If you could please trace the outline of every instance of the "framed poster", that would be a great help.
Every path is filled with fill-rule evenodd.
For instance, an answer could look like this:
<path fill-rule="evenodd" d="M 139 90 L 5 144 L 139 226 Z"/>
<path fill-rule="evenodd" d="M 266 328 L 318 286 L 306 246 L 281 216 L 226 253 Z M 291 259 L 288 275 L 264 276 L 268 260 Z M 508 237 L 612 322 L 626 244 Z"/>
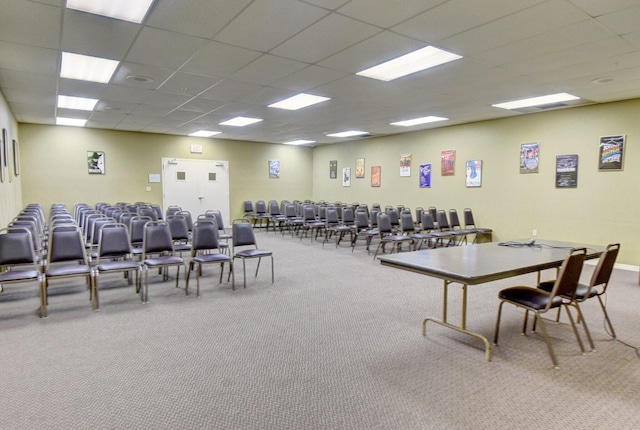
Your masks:
<path fill-rule="evenodd" d="M 431 184 L 431 164 L 420 164 L 419 169 L 419 187 L 422 188 L 430 188 Z"/>
<path fill-rule="evenodd" d="M 539 144 L 540 143 L 536 142 L 521 144 L 520 157 L 520 173 L 538 173 L 539 161 Z"/>
<path fill-rule="evenodd" d="M 9 156 L 8 139 L 8 133 L 6 128 L 3 128 L 2 133 L 2 161 L 3 167 L 8 168 L 9 165 L 8 160 Z"/>
<path fill-rule="evenodd" d="M 482 160 L 471 160 L 466 162 L 466 187 L 480 187 L 482 183 Z"/>
<path fill-rule="evenodd" d="M 18 142 L 14 139 L 12 143 L 13 145 L 13 157 L 14 169 L 14 173 L 16 176 L 20 175 L 20 162 L 19 149 Z"/>
<path fill-rule="evenodd" d="M 380 187 L 381 185 L 381 166 L 372 166 L 371 169 L 371 187 Z"/>
<path fill-rule="evenodd" d="M 578 154 L 572 154 L 570 155 L 560 155 L 556 156 L 556 188 L 577 188 L 578 163 Z"/>
<path fill-rule="evenodd" d="M 330 163 L 330 179 L 337 179 L 337 160 L 332 160 L 328 163 Z"/>
<path fill-rule="evenodd" d="M 352 170 L 349 168 L 343 168 L 342 185 L 344 187 L 349 187 L 350 185 L 351 174 L 350 170 Z"/>
<path fill-rule="evenodd" d="M 411 154 L 401 154 L 400 157 L 400 176 L 402 177 L 406 177 L 410 176 L 411 170 Z"/>
<path fill-rule="evenodd" d="M 105 174 L 105 153 L 102 151 L 87 151 L 88 173 L 90 174 Z"/>
<path fill-rule="evenodd" d="M 441 175 L 443 176 L 450 175 L 454 175 L 455 159 L 455 150 L 447 150 L 441 152 Z"/>
<path fill-rule="evenodd" d="M 269 178 L 279 178 L 280 176 L 280 161 L 278 160 L 269 160 Z"/>
<path fill-rule="evenodd" d="M 4 166 L 4 158 L 3 143 L 4 142 L 0 141 L 0 182 L 4 182 L 5 180 L 6 169 Z"/>
<path fill-rule="evenodd" d="M 619 171 L 623 169 L 623 160 L 625 145 L 625 135 L 614 135 L 610 136 L 604 136 L 600 138 L 599 149 L 599 160 L 598 171 Z"/>
<path fill-rule="evenodd" d="M 364 168 L 365 170 L 365 159 L 363 158 L 357 158 L 355 164 L 355 175 L 356 179 L 365 177 Z"/>

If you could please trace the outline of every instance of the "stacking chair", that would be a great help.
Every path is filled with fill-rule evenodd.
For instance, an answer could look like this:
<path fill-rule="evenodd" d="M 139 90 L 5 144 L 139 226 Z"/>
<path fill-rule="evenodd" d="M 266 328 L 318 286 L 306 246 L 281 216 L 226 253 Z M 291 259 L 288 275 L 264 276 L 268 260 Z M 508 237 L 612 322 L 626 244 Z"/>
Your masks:
<path fill-rule="evenodd" d="M 225 263 L 229 263 L 229 271 L 233 275 L 233 263 L 231 257 L 220 252 L 218 233 L 218 227 L 214 221 L 199 221 L 194 224 L 192 241 L 191 258 L 186 276 L 186 284 L 188 289 L 190 274 L 195 268 L 196 274 L 196 296 L 199 297 L 199 293 L 200 287 L 199 280 L 202 270 L 202 266 L 206 264 L 220 264 L 221 268 L 220 273 L 220 284 L 222 281 Z M 232 279 L 232 290 L 235 290 L 235 275 Z"/>
<path fill-rule="evenodd" d="M 189 211 L 181 210 L 180 212 L 176 213 L 176 215 L 180 215 L 184 217 L 187 225 L 187 230 L 192 233 L 193 225 L 193 220 L 190 212 Z"/>
<path fill-rule="evenodd" d="M 422 226 L 422 230 L 418 232 L 413 233 L 409 235 L 414 241 L 414 250 L 422 249 L 423 245 L 426 243 L 428 248 L 433 248 L 436 246 L 436 242 L 440 239 L 438 232 L 435 232 L 435 228 L 430 213 L 425 211 L 420 211 L 421 217 L 420 225 Z"/>
<path fill-rule="evenodd" d="M 351 220 L 348 225 L 344 223 L 344 220 L 340 222 L 337 209 L 334 207 L 328 207 L 326 212 L 325 227 L 324 226 L 325 234 L 323 244 L 329 240 L 330 236 L 335 235 L 336 248 L 337 248 L 345 234 L 349 232 L 351 241 L 353 243 L 355 227 L 353 223 L 353 211 L 350 207 L 343 210 L 343 217 L 345 213 L 348 213 L 347 218 Z"/>
<path fill-rule="evenodd" d="M 378 246 L 374 255 L 374 260 L 376 257 L 381 247 L 384 253 L 384 248 L 387 243 L 391 243 L 392 245 L 391 253 L 398 250 L 403 242 L 412 245 L 414 240 L 409 236 L 395 233 L 395 231 L 392 227 L 389 215 L 385 213 L 379 213 L 378 216 L 378 228 L 377 226 L 379 241 Z"/>
<path fill-rule="evenodd" d="M 129 233 L 126 225 L 119 223 L 112 223 L 103 225 L 100 231 L 97 252 L 96 262 L 93 273 L 94 277 L 96 308 L 99 308 L 98 291 L 98 280 L 101 274 L 116 273 L 124 273 L 130 286 L 135 281 L 136 294 L 140 292 L 140 272 L 141 266 L 139 262 L 133 260 Z"/>
<path fill-rule="evenodd" d="M 173 241 L 174 251 L 178 252 L 182 257 L 182 252 L 191 252 L 191 237 L 189 233 L 185 217 L 181 215 L 169 215 L 166 219 L 170 229 L 171 235 Z"/>
<path fill-rule="evenodd" d="M 254 221 L 252 226 L 256 227 L 256 225 L 259 221 L 259 227 L 262 227 L 263 220 L 266 220 L 267 224 L 266 227 L 268 231 L 269 219 L 270 217 L 267 211 L 266 203 L 262 200 L 258 200 L 255 204 L 255 212 L 253 216 Z"/>
<path fill-rule="evenodd" d="M 233 250 L 232 265 L 237 257 L 243 261 L 243 287 L 246 288 L 246 269 L 245 260 L 258 258 L 255 276 L 257 277 L 262 257 L 269 257 L 271 260 L 271 283 L 274 284 L 274 264 L 272 251 L 259 249 L 257 244 L 252 226 L 248 219 L 244 218 L 234 220 L 232 224 L 233 246 Z"/>
<path fill-rule="evenodd" d="M 182 208 L 180 206 L 176 205 L 169 205 L 166 211 L 165 218 L 165 219 L 172 215 L 176 215 L 178 212 L 182 211 Z"/>
<path fill-rule="evenodd" d="M 40 294 L 42 290 L 41 284 L 42 280 L 39 262 L 33 247 L 33 241 L 31 233 L 28 229 L 19 227 L 0 229 L 0 292 L 3 292 L 3 285 L 16 284 L 22 284 L 32 282 L 37 283 Z"/>
<path fill-rule="evenodd" d="M 449 225 L 451 230 L 454 231 L 458 238 L 458 244 L 463 244 L 461 243 L 467 244 L 467 236 L 476 232 L 473 228 L 462 228 L 459 219 L 456 209 L 449 209 Z"/>
<path fill-rule="evenodd" d="M 130 221 L 129 228 L 130 240 L 132 248 L 132 255 L 135 257 L 141 257 L 143 253 L 144 228 L 147 223 L 152 221 L 152 217 L 142 216 L 133 216 Z"/>
<path fill-rule="evenodd" d="M 285 205 L 284 214 L 286 218 L 282 232 L 283 237 L 285 230 L 289 230 L 293 239 L 294 232 L 296 234 L 303 223 L 303 219 L 297 214 L 296 207 L 293 203 Z"/>
<path fill-rule="evenodd" d="M 309 233 L 312 242 L 314 239 L 314 231 L 315 233 L 315 237 L 317 237 L 319 230 L 324 227 L 324 221 L 320 221 L 316 218 L 314 209 L 312 205 L 306 205 L 303 209 L 303 223 L 301 227 L 305 234 Z M 301 241 L 304 235 L 302 233 L 300 236 Z"/>
<path fill-rule="evenodd" d="M 270 218 L 268 222 L 272 224 L 274 233 L 276 232 L 276 228 L 279 228 L 282 233 L 283 224 L 286 222 L 286 217 L 280 210 L 280 206 L 276 200 L 270 200 L 269 203 L 269 216 Z"/>
<path fill-rule="evenodd" d="M 475 223 L 473 214 L 471 208 L 465 208 L 463 212 L 464 220 L 464 229 L 472 229 L 476 235 L 473 242 L 475 243 L 479 243 L 483 241 L 483 238 L 487 238 L 490 243 L 492 240 L 492 229 L 488 228 L 483 228 L 477 227 Z"/>
<path fill-rule="evenodd" d="M 422 219 L 422 225 L 423 231 L 427 232 L 430 239 L 434 239 L 431 241 L 429 241 L 431 247 L 435 248 L 435 247 L 448 245 L 453 239 L 453 234 L 449 231 L 438 231 L 436 226 L 432 215 L 430 211 L 428 212 L 423 212 Z M 422 243 L 419 245 L 422 246 Z"/>
<path fill-rule="evenodd" d="M 466 237 L 466 233 L 459 230 L 453 230 L 449 223 L 449 221 L 446 212 L 443 210 L 438 210 L 436 220 L 439 232 L 443 232 L 448 234 L 449 241 L 445 244 L 442 245 L 448 246 L 452 246 L 461 244 L 462 237 Z"/>
<path fill-rule="evenodd" d="M 534 313 L 535 321 L 540 321 L 541 330 L 554 366 L 558 368 L 558 362 L 555 354 L 542 317 L 545 313 L 554 308 L 565 307 L 573 330 L 582 352 L 585 352 L 584 347 L 569 307 L 573 305 L 579 280 L 586 254 L 586 248 L 572 249 L 560 268 L 558 278 L 554 281 L 553 286 L 549 292 L 536 288 L 525 286 L 517 286 L 504 289 L 499 292 L 500 305 L 499 303 L 498 311 L 493 341 L 497 346 L 502 308 L 504 303 L 510 303 L 525 310 L 522 333 L 526 335 L 526 330 L 529 310 Z M 580 307 L 576 307 L 579 316 L 581 317 Z"/>
<path fill-rule="evenodd" d="M 614 243 L 607 246 L 604 252 L 601 256 L 594 270 L 591 278 L 589 284 L 585 284 L 579 283 L 575 293 L 574 301 L 576 308 L 581 303 L 595 296 L 598 300 L 611 334 L 615 338 L 617 337 L 605 307 L 602 297 L 606 292 L 614 266 L 620 247 L 620 243 Z M 540 283 L 539 288 L 545 291 L 549 292 L 553 289 L 554 281 L 547 281 Z M 586 321 L 582 320 L 582 323 L 592 350 L 594 349 L 593 341 L 587 326 Z M 560 313 L 555 320 L 559 320 Z"/>
<path fill-rule="evenodd" d="M 41 289 L 41 317 L 47 317 L 48 293 L 49 284 L 53 280 L 64 279 L 76 277 L 81 277 L 85 278 L 90 294 L 90 299 L 93 304 L 93 309 L 96 310 L 98 303 L 91 271 L 85 249 L 83 237 L 79 227 L 72 225 L 60 225 L 52 228 L 49 234 L 49 239 L 47 259 L 47 264 L 44 273 L 44 279 Z"/>
<path fill-rule="evenodd" d="M 351 243 L 352 249 L 352 253 L 355 248 L 357 241 L 361 237 L 365 239 L 366 245 L 366 249 L 369 255 L 370 249 L 370 245 L 373 237 L 376 237 L 378 234 L 378 230 L 370 228 L 369 220 L 367 214 L 364 210 L 357 210 L 355 213 L 354 235 Z"/>
<path fill-rule="evenodd" d="M 219 210 L 213 210 L 211 211 L 207 211 L 206 214 L 213 214 L 218 228 L 219 240 L 223 241 L 227 243 L 229 239 L 232 239 L 232 235 L 227 233 L 225 227 L 222 214 Z"/>
<path fill-rule="evenodd" d="M 163 273 L 163 280 L 167 278 L 167 270 L 171 267 L 177 267 L 175 288 L 179 288 L 180 267 L 184 267 L 186 274 L 186 264 L 182 258 L 174 255 L 174 250 L 173 243 L 169 226 L 166 221 L 150 221 L 144 226 L 143 251 L 143 258 L 142 256 L 144 279 L 144 287 L 142 291 L 142 302 L 148 302 L 148 273 L 149 269 L 157 269 Z M 185 295 L 188 295 L 188 286 L 185 286 Z"/>

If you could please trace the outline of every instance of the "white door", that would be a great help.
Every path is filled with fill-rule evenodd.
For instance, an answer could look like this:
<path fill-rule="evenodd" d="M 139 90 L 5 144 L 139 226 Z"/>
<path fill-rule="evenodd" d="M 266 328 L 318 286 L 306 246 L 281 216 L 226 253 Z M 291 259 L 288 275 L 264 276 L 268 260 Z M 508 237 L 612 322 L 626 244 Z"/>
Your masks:
<path fill-rule="evenodd" d="M 162 165 L 163 179 L 162 183 L 163 193 L 163 209 L 165 214 L 168 207 L 174 205 L 180 206 L 183 210 L 190 211 L 194 223 L 200 214 L 204 214 L 208 210 L 220 210 L 226 227 L 230 227 L 229 192 L 229 161 L 176 159 L 162 158 Z"/>

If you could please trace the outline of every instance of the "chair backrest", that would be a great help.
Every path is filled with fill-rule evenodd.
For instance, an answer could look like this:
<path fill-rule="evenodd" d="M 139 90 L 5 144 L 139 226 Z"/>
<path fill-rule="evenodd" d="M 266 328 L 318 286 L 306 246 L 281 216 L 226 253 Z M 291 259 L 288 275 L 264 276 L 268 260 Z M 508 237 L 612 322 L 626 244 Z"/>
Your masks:
<path fill-rule="evenodd" d="M 425 210 L 421 207 L 416 207 L 415 210 L 415 219 L 417 223 L 421 223 L 422 215 L 422 214 L 424 211 Z"/>
<path fill-rule="evenodd" d="M 412 215 L 410 211 L 403 211 L 401 215 L 401 230 L 403 233 L 410 232 L 414 232 L 415 230 L 413 219 Z"/>
<path fill-rule="evenodd" d="M 366 212 L 358 210 L 355 214 L 355 226 L 357 230 L 367 229 L 369 226 L 369 219 Z"/>
<path fill-rule="evenodd" d="M 296 206 L 293 204 L 288 204 L 286 205 L 285 206 L 284 213 L 287 218 L 294 218 L 297 216 L 296 211 Z"/>
<path fill-rule="evenodd" d="M 399 215 L 397 210 L 392 208 L 390 208 L 385 211 L 389 218 L 390 222 L 392 226 L 399 226 L 400 224 Z"/>
<path fill-rule="evenodd" d="M 460 229 L 461 227 L 458 215 L 456 209 L 450 209 L 449 212 L 449 224 L 451 229 L 453 230 Z"/>
<path fill-rule="evenodd" d="M 221 211 L 214 211 L 208 212 L 214 215 L 215 220 L 217 224 L 218 230 L 224 231 L 226 229 L 225 228 Z"/>
<path fill-rule="evenodd" d="M 392 227 L 390 218 L 387 213 L 380 212 L 377 216 L 377 223 L 379 235 L 381 237 L 388 234 L 392 233 Z"/>
<path fill-rule="evenodd" d="M 130 231 L 130 239 L 132 244 L 141 244 L 144 239 L 144 226 L 149 222 L 153 221 L 152 217 L 142 216 L 135 216 L 131 218 L 129 233 Z"/>
<path fill-rule="evenodd" d="M 256 213 L 257 214 L 266 214 L 267 211 L 266 204 L 264 201 L 265 200 L 258 200 L 255 205 Z"/>
<path fill-rule="evenodd" d="M 190 212 L 188 211 L 181 210 L 181 211 L 176 214 L 176 215 L 180 215 L 184 217 L 186 222 L 188 231 L 192 231 L 193 227 L 193 222 L 192 217 Z"/>
<path fill-rule="evenodd" d="M 98 258 L 105 257 L 121 257 L 131 254 L 131 245 L 128 228 L 125 224 L 112 222 L 103 225 L 100 231 L 98 243 Z"/>
<path fill-rule="evenodd" d="M 92 246 L 97 246 L 99 241 L 100 231 L 104 225 L 116 222 L 115 219 L 107 217 L 102 217 L 96 219 L 93 223 L 93 225 L 89 243 Z"/>
<path fill-rule="evenodd" d="M 270 200 L 269 203 L 269 213 L 271 216 L 280 215 L 280 206 L 278 202 L 274 200 Z"/>
<path fill-rule="evenodd" d="M 304 207 L 303 212 L 303 219 L 305 222 L 314 221 L 316 220 L 315 216 L 315 212 L 313 207 L 312 205 L 308 205 Z"/>
<path fill-rule="evenodd" d="M 35 222 L 32 220 L 14 220 L 7 226 L 13 230 L 15 229 L 22 228 L 26 229 L 30 232 L 32 240 L 32 244 L 34 251 L 38 252 L 42 251 L 42 244 L 40 232 L 39 232 Z"/>
<path fill-rule="evenodd" d="M 422 229 L 425 231 L 431 231 L 435 230 L 435 226 L 434 222 L 433 217 L 430 212 L 426 211 L 422 213 L 421 223 L 422 225 Z"/>
<path fill-rule="evenodd" d="M 252 213 L 254 210 L 252 201 L 248 200 L 243 202 L 243 210 L 245 214 L 250 213 Z"/>
<path fill-rule="evenodd" d="M 432 206 L 433 207 L 429 207 L 428 210 L 432 217 L 435 222 L 437 219 L 437 208 Z"/>
<path fill-rule="evenodd" d="M 252 226 L 248 219 L 237 219 L 232 222 L 233 248 L 243 246 L 254 245 L 257 249 L 257 244 Z"/>
<path fill-rule="evenodd" d="M 84 241 L 82 234 L 79 227 L 74 225 L 62 225 L 53 227 L 49 234 L 49 242 L 47 260 L 47 264 L 62 262 L 68 262 L 75 261 L 85 265 L 87 264 L 87 260 Z"/>
<path fill-rule="evenodd" d="M 613 244 L 609 244 L 604 252 L 601 256 L 594 271 L 589 285 L 592 287 L 603 285 L 606 290 L 620 247 L 620 243 L 615 243 Z M 604 293 L 603 289 L 602 293 Z"/>
<path fill-rule="evenodd" d="M 443 210 L 438 210 L 437 212 L 436 219 L 438 226 L 438 227 L 441 231 L 445 231 L 450 230 L 450 225 L 448 221 L 446 212 Z"/>
<path fill-rule="evenodd" d="M 182 211 L 182 208 L 180 206 L 174 205 L 169 205 L 166 211 L 165 219 L 172 215 L 174 215 Z"/>
<path fill-rule="evenodd" d="M 166 220 L 170 228 L 171 236 L 174 241 L 188 241 L 190 238 L 185 217 L 181 215 L 169 215 Z"/>
<path fill-rule="evenodd" d="M 465 228 L 474 227 L 476 226 L 475 223 L 472 211 L 470 208 L 465 208 L 463 211 Z"/>
<path fill-rule="evenodd" d="M 334 207 L 328 207 L 326 208 L 325 217 L 325 223 L 327 227 L 334 226 L 338 224 L 339 224 L 338 212 L 336 208 Z"/>
<path fill-rule="evenodd" d="M 125 225 L 130 230 L 131 220 L 135 215 L 134 213 L 127 212 L 123 212 L 121 216 L 120 217 L 119 222 Z"/>
<path fill-rule="evenodd" d="M 380 213 L 380 209 L 375 207 L 373 207 L 370 212 L 370 217 L 371 227 L 376 227 L 378 224 L 378 214 Z"/>
<path fill-rule="evenodd" d="M 342 223 L 345 225 L 352 225 L 355 223 L 354 212 L 353 208 L 351 207 L 347 207 L 342 209 Z"/>
<path fill-rule="evenodd" d="M 219 244 L 218 227 L 215 220 L 209 221 L 211 220 L 197 221 L 193 226 L 192 249 L 192 256 L 196 255 L 198 251 L 219 249 Z"/>
<path fill-rule="evenodd" d="M 151 218 L 154 222 L 158 220 L 158 215 L 154 208 L 148 207 L 140 207 L 142 208 L 138 208 L 137 212 L 138 216 L 143 216 Z"/>
<path fill-rule="evenodd" d="M 37 262 L 33 246 L 33 241 L 31 233 L 28 229 L 16 226 L 0 230 L 0 267 L 31 264 L 36 266 Z"/>
<path fill-rule="evenodd" d="M 146 254 L 167 252 L 174 253 L 173 242 L 169 225 L 166 221 L 150 221 L 144 225 L 143 252 L 146 256 Z"/>
<path fill-rule="evenodd" d="M 575 248 L 571 250 L 560 268 L 559 273 L 551 293 L 552 296 L 559 296 L 574 297 L 582 269 L 586 254 L 586 248 Z M 551 307 L 551 299 L 547 305 L 547 308 Z"/>

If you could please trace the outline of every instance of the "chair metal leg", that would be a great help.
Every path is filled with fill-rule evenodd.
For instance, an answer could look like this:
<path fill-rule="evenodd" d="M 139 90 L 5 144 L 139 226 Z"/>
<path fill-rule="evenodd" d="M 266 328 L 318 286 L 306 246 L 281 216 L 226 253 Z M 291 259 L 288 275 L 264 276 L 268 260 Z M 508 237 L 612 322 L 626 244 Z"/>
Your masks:
<path fill-rule="evenodd" d="M 501 301 L 498 308 L 498 311 L 494 333 L 493 343 L 496 345 L 498 344 L 499 328 L 501 318 L 501 314 L 503 305 L 506 302 L 502 301 Z"/>
<path fill-rule="evenodd" d="M 616 335 L 613 327 L 603 302 L 600 295 L 598 295 L 597 298 L 600 304 L 602 310 L 604 314 L 605 318 L 606 321 L 612 336 L 615 340 L 616 336 Z"/>
<path fill-rule="evenodd" d="M 536 312 L 536 316 L 540 321 L 540 325 L 543 337 L 547 345 L 548 351 L 551 357 L 554 367 L 558 368 L 559 367 L 556 355 L 555 354 L 549 337 L 547 333 L 546 326 L 543 320 L 540 315 Z"/>
<path fill-rule="evenodd" d="M 566 311 L 570 321 L 571 326 L 582 353 L 583 354 L 585 353 L 585 349 L 581 338 L 578 331 L 574 320 L 569 308 L 569 305 L 563 305 L 566 307 Z"/>

